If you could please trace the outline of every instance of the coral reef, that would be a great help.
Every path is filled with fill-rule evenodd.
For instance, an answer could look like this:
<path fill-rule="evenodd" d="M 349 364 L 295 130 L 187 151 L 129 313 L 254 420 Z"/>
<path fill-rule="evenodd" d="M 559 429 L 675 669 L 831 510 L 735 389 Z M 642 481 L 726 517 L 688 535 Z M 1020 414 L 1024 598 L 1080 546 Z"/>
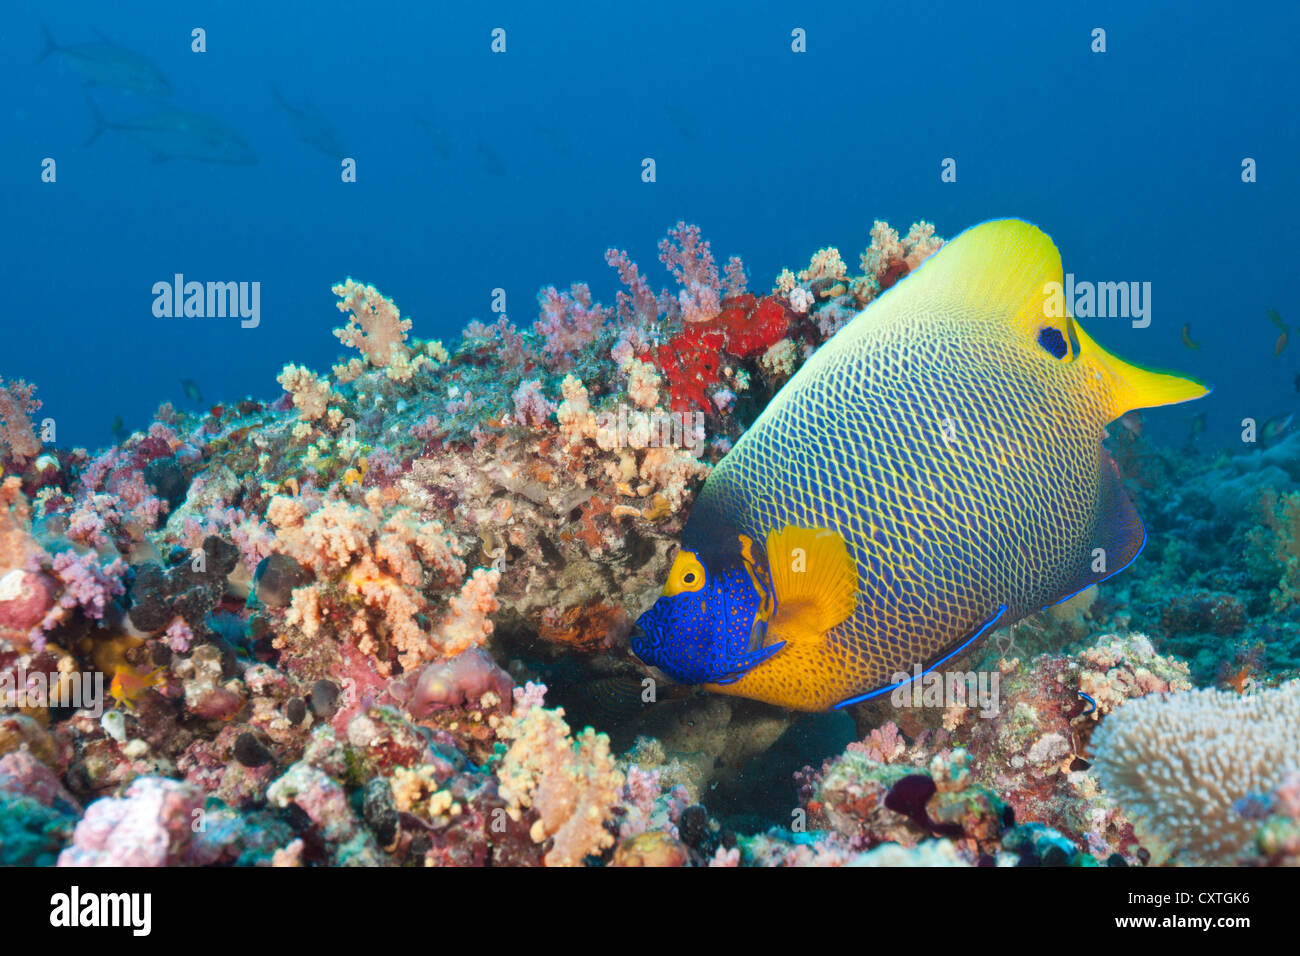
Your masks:
<path fill-rule="evenodd" d="M 1154 446 L 1130 420 L 1107 440 L 1152 531 L 1145 555 L 1126 573 L 983 641 L 939 680 L 835 714 L 805 716 L 671 685 L 629 653 L 631 623 L 661 589 L 692 500 L 713 467 L 817 348 L 942 244 L 928 222 L 901 233 L 877 221 L 855 272 L 832 247 L 764 289 L 734 256 L 722 262 L 698 228 L 679 221 L 658 247 L 671 286 L 658 289 L 624 250 L 607 250 L 612 298 L 582 281 L 540 289 L 536 321 L 472 320 L 454 345 L 413 337 L 419 327 L 376 287 L 349 279 L 333 288 L 348 322 L 333 333 L 352 353 L 325 372 L 287 363 L 264 401 L 244 397 L 190 413 L 163 406 L 151 425 L 98 452 L 60 449 L 30 421 L 39 404 L 27 383 L 0 385 L 0 864 L 30 865 L 389 865 L 838 866 L 1119 865 L 1206 860 L 1292 866 L 1299 856 L 1294 683 L 1299 673 L 1300 433 L 1230 456 Z"/>

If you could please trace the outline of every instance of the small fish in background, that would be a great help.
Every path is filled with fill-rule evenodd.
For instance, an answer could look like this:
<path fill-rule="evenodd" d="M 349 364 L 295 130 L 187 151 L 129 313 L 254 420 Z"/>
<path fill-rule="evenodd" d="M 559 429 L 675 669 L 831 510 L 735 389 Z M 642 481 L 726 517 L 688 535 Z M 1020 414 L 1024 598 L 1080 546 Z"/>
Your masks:
<path fill-rule="evenodd" d="M 1197 438 L 1207 430 L 1207 416 L 1205 412 L 1201 412 L 1192 418 L 1189 429 L 1188 444 L 1190 446 L 1195 444 Z"/>
<path fill-rule="evenodd" d="M 538 125 L 533 128 L 536 135 L 548 144 L 555 153 L 564 158 L 572 157 L 572 144 L 564 128 Z"/>
<path fill-rule="evenodd" d="M 65 46 L 58 45 L 48 25 L 42 21 L 45 47 L 37 62 L 41 62 L 52 55 L 56 55 L 82 75 L 87 83 L 124 90 L 131 93 L 159 97 L 170 96 L 172 91 L 166 77 L 147 59 L 102 37 L 99 41 Z"/>
<path fill-rule="evenodd" d="M 429 136 L 440 159 L 445 160 L 449 159 L 452 153 L 452 141 L 446 130 L 435 125 L 432 121 L 414 113 L 413 120 L 415 126 Z"/>
<path fill-rule="evenodd" d="M 1289 341 L 1289 333 L 1290 329 L 1282 320 L 1276 309 L 1269 308 L 1266 312 L 1271 323 L 1279 329 L 1280 333 L 1275 343 L 1273 354 L 1274 359 L 1279 357 L 1285 349 Z"/>
<path fill-rule="evenodd" d="M 1119 420 L 1120 425 L 1135 438 L 1140 438 L 1143 432 L 1144 420 L 1141 412 L 1137 410 L 1133 410 L 1122 416 Z"/>
<path fill-rule="evenodd" d="M 147 672 L 127 664 L 119 664 L 115 668 L 109 691 L 111 697 L 127 709 L 134 710 L 138 700 L 152 688 L 164 682 L 166 678 L 165 668 L 160 667 Z"/>
<path fill-rule="evenodd" d="M 1199 351 L 1200 347 L 1199 343 L 1192 340 L 1190 332 L 1190 323 L 1185 323 L 1182 328 L 1181 335 L 1183 345 L 1189 349 L 1195 351 Z"/>
<path fill-rule="evenodd" d="M 183 379 L 180 383 L 186 398 L 200 405 L 203 403 L 203 396 L 197 384 L 191 379 Z"/>
<path fill-rule="evenodd" d="M 1300 392 L 1300 373 L 1298 373 L 1293 380 L 1293 384 L 1295 391 Z"/>
<path fill-rule="evenodd" d="M 109 122 L 103 117 L 94 101 L 87 95 L 87 103 L 96 126 L 82 146 L 92 145 L 105 130 L 114 130 L 124 134 L 149 150 L 155 163 L 176 159 L 187 159 L 199 162 L 230 165 L 248 165 L 257 163 L 258 156 L 237 132 L 214 118 L 168 107 L 151 114 L 133 117 L 123 122 Z"/>
<path fill-rule="evenodd" d="M 697 139 L 697 124 L 693 113 L 689 110 L 679 101 L 673 100 L 665 103 L 665 112 L 670 122 L 687 141 L 694 143 Z"/>
<path fill-rule="evenodd" d="M 120 444 L 130 435 L 125 426 L 123 419 L 120 415 L 116 415 L 112 421 L 111 426 L 111 432 L 114 440 Z"/>
<path fill-rule="evenodd" d="M 1295 413 L 1288 413 L 1274 416 L 1264 422 L 1259 431 L 1259 439 L 1261 446 L 1268 447 L 1275 444 L 1295 430 L 1297 422 Z"/>
<path fill-rule="evenodd" d="M 348 154 L 341 137 L 334 125 L 318 110 L 309 103 L 298 106 L 289 103 L 281 94 L 275 85 L 271 83 L 271 89 L 277 104 L 289 117 L 298 138 L 301 142 L 334 159 L 340 159 Z"/>
<path fill-rule="evenodd" d="M 480 167 L 489 174 L 495 176 L 505 176 L 505 166 L 500 156 L 481 135 L 478 140 L 476 151 Z"/>

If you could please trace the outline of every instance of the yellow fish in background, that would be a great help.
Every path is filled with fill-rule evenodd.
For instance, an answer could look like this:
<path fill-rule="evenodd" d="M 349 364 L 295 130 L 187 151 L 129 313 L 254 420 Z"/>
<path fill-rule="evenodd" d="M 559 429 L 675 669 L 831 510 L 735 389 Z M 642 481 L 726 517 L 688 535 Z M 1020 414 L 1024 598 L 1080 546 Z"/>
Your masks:
<path fill-rule="evenodd" d="M 114 668 L 114 675 L 110 684 L 109 695 L 121 705 L 134 711 L 137 701 L 152 688 L 164 683 L 166 679 L 165 668 L 160 667 L 147 672 L 127 664 L 120 664 Z"/>
<path fill-rule="evenodd" d="M 1060 601 L 1126 567 L 1140 551 L 1146 534 L 1101 441 L 1106 424 L 1133 409 L 1190 401 L 1208 392 L 1195 381 L 1138 368 L 1106 352 L 1058 307 L 1063 280 L 1060 255 L 1048 235 L 1022 220 L 997 220 L 966 230 L 877 300 L 814 354 L 712 472 L 691 513 L 663 595 L 639 619 L 632 646 L 639 658 L 682 682 L 805 711 L 845 706 L 888 691 L 968 647 L 979 636 Z"/>

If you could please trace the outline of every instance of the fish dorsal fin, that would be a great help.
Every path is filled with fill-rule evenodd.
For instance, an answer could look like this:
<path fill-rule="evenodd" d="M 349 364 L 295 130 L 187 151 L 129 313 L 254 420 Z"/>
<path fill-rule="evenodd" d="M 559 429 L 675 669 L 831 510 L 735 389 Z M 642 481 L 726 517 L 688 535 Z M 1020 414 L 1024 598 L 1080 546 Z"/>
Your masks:
<path fill-rule="evenodd" d="M 881 303 L 930 315 L 945 315 L 961 321 L 1002 323 L 1034 336 L 1045 324 L 1066 332 L 1066 318 L 1057 305 L 1063 280 L 1061 257 L 1050 237 L 1036 226 L 1017 219 L 1000 219 L 973 226 L 952 239 L 882 298 Z"/>
<path fill-rule="evenodd" d="M 1095 365 L 1106 382 L 1110 401 L 1110 416 L 1113 421 L 1131 410 L 1179 403 L 1199 398 L 1209 393 L 1208 387 L 1191 379 L 1171 374 L 1145 369 L 1117 357 L 1091 339 L 1077 322 L 1071 322 L 1071 329 L 1078 342 L 1080 359 Z"/>
<path fill-rule="evenodd" d="M 788 526 L 769 534 L 766 545 L 770 577 L 776 605 L 773 627 L 774 634 L 788 641 L 819 638 L 851 615 L 855 609 L 858 580 L 857 568 L 842 537 L 835 531 Z"/>

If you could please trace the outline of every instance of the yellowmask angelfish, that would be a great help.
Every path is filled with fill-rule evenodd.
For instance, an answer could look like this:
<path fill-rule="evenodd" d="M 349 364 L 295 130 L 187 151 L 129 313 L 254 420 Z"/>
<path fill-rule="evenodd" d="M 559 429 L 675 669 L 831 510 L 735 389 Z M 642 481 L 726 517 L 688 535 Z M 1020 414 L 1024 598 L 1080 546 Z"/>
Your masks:
<path fill-rule="evenodd" d="M 1146 540 L 1142 524 L 1101 441 L 1106 424 L 1131 410 L 1200 398 L 1208 389 L 1191 380 L 1138 368 L 1111 355 L 1092 340 L 1064 309 L 1061 256 L 1045 232 L 1015 219 L 978 225 L 955 238 L 872 304 L 813 355 L 712 472 L 692 510 L 663 594 L 639 619 L 632 650 L 680 682 L 802 710 L 824 710 L 878 695 L 944 662 L 988 632 L 1069 597 L 1131 564 Z"/>

